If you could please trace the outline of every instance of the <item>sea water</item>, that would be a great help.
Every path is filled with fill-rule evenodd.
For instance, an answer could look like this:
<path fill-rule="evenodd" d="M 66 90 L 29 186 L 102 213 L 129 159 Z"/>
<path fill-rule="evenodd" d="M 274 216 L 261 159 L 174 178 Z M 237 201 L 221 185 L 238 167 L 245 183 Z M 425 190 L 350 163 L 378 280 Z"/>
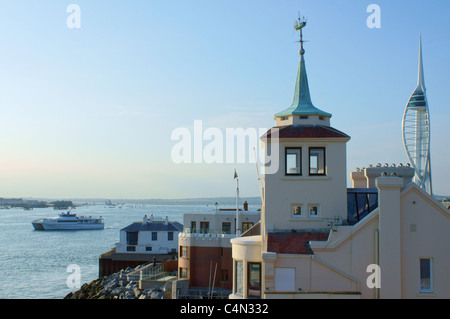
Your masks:
<path fill-rule="evenodd" d="M 68 286 L 68 277 L 74 272 L 69 266 L 74 264 L 79 267 L 81 285 L 98 278 L 99 256 L 115 247 L 115 243 L 119 242 L 120 230 L 134 222 L 142 221 L 144 215 L 152 215 L 163 218 L 168 215 L 169 220 L 183 223 L 183 214 L 200 211 L 212 211 L 211 205 L 190 205 L 147 205 L 143 206 L 129 205 L 110 207 L 99 205 L 80 206 L 71 211 L 80 216 L 104 217 L 105 230 L 51 231 L 35 231 L 32 225 L 33 220 L 41 218 L 56 218 L 61 211 L 50 208 L 36 208 L 32 210 L 24 210 L 20 208 L 0 209 L 0 299 L 34 299 L 38 298 L 53 299 L 63 298 L 70 292 L 77 290 Z"/>

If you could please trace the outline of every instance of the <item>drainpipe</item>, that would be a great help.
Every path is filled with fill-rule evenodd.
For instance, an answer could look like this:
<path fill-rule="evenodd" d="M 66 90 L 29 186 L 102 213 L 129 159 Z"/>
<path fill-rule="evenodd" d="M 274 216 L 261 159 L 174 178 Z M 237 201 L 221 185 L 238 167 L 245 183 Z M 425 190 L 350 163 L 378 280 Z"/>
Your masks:
<path fill-rule="evenodd" d="M 379 230 L 377 229 L 374 234 L 375 240 L 374 239 L 375 251 L 375 264 L 378 265 L 379 265 Z M 375 299 L 380 299 L 380 289 L 382 288 L 374 288 L 374 295 Z"/>

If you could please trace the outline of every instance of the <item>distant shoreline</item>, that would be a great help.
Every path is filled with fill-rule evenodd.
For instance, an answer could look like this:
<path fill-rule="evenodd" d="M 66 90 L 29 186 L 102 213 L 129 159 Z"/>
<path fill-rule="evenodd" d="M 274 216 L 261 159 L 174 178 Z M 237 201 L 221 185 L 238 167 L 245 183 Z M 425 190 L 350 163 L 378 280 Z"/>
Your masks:
<path fill-rule="evenodd" d="M 164 199 L 119 199 L 97 198 L 73 198 L 61 200 L 62 199 L 42 198 L 0 198 L 0 208 L 9 206 L 11 208 L 15 207 L 24 208 L 37 208 L 54 207 L 51 203 L 60 202 L 68 202 L 73 203 L 73 206 L 98 205 L 108 205 L 117 206 L 129 204 L 136 205 L 205 205 L 214 207 L 217 203 L 217 207 L 234 207 L 236 204 L 236 197 L 212 197 L 210 198 L 198 198 Z M 246 200 L 249 205 L 261 205 L 261 197 L 243 197 L 239 199 L 239 205 L 240 207 Z M 71 207 L 66 205 L 59 209 L 67 209 Z"/>

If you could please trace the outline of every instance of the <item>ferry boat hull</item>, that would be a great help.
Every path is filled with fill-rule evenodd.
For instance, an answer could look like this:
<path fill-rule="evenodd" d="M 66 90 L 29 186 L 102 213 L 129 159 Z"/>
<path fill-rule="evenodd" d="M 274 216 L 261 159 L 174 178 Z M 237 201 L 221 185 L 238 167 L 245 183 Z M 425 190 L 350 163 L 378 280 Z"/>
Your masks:
<path fill-rule="evenodd" d="M 43 219 L 33 220 L 32 224 L 35 230 L 43 230 L 47 231 L 54 230 L 95 230 L 104 229 L 104 224 L 102 218 L 82 217 L 78 217 L 74 214 L 72 214 L 68 213 L 63 213 L 57 218 Z"/>

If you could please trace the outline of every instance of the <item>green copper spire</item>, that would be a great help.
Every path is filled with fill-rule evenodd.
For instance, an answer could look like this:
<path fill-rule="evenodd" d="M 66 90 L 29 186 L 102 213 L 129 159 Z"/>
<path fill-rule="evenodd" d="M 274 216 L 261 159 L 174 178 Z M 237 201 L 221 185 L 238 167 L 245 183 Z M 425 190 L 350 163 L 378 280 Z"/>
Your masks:
<path fill-rule="evenodd" d="M 300 31 L 300 43 L 301 47 L 299 51 L 300 59 L 296 81 L 293 103 L 289 108 L 274 115 L 277 117 L 281 116 L 296 115 L 315 115 L 326 116 L 331 117 L 332 115 L 326 112 L 320 110 L 313 105 L 311 100 L 304 57 L 305 50 L 303 48 L 302 30 L 306 25 L 306 21 L 299 19 L 299 23 L 295 22 L 295 30 Z"/>

